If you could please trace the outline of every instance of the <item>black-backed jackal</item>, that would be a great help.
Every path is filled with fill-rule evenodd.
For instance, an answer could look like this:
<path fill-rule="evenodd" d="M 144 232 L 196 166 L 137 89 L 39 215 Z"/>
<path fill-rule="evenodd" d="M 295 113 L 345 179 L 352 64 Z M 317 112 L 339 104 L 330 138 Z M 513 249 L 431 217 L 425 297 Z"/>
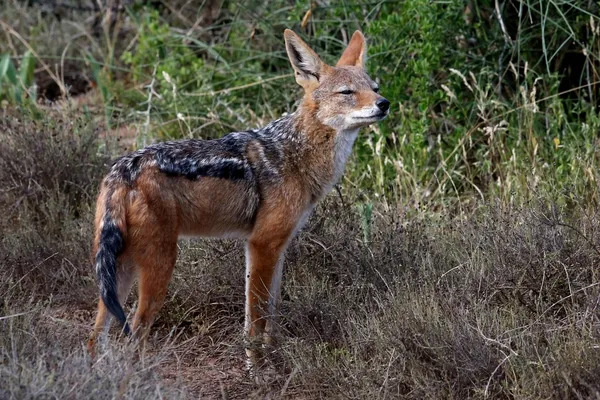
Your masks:
<path fill-rule="evenodd" d="M 155 315 L 163 303 L 176 260 L 178 236 L 183 235 L 222 237 L 238 236 L 246 239 L 246 296 L 245 335 L 252 341 L 259 341 L 271 330 L 268 316 L 272 315 L 280 294 L 283 254 L 289 242 L 305 221 L 318 201 L 326 195 L 341 176 L 360 128 L 381 120 L 388 114 L 390 102 L 378 94 L 378 85 L 365 73 L 366 46 L 363 34 L 357 30 L 335 67 L 323 63 L 316 53 L 291 30 L 284 32 L 287 53 L 295 73 L 297 83 L 304 88 L 304 99 L 297 111 L 258 129 L 232 133 L 218 140 L 184 140 L 154 144 L 118 159 L 102 183 L 97 202 L 93 253 L 100 291 L 98 314 L 89 345 L 92 353 L 98 336 L 110 323 L 110 313 L 118 319 L 125 333 L 131 332 L 122 306 L 135 279 L 139 280 L 139 295 L 132 331 L 144 341 Z M 249 346 L 247 352 L 251 365 L 258 356 L 256 346 Z"/>

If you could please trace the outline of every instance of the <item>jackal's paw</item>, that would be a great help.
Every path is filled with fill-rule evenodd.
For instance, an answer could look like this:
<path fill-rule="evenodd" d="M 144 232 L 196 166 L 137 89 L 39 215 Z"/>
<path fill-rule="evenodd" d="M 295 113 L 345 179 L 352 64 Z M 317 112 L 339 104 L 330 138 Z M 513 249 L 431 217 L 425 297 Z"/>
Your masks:
<path fill-rule="evenodd" d="M 246 369 L 250 377 L 253 378 L 256 374 L 257 368 L 258 370 L 263 362 L 262 354 L 259 348 L 255 347 L 253 348 L 246 348 Z"/>
<path fill-rule="evenodd" d="M 247 362 L 247 369 L 249 378 L 257 385 L 270 385 L 275 382 L 282 378 L 282 376 L 274 366 L 270 363 L 266 359 L 262 358 L 257 361 L 253 362 L 248 357 Z"/>
<path fill-rule="evenodd" d="M 87 351 L 89 356 L 91 360 L 94 360 L 96 357 L 96 337 L 92 335 L 88 340 L 87 345 Z"/>

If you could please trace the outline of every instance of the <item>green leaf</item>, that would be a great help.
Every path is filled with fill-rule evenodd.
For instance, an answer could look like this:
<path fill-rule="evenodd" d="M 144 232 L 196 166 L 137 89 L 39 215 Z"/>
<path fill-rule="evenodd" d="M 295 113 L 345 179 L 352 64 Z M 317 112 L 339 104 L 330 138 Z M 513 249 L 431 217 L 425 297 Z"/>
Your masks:
<path fill-rule="evenodd" d="M 8 95 L 11 94 L 14 98 L 15 102 L 20 103 L 21 101 L 21 94 L 19 82 L 17 76 L 17 72 L 11 59 L 10 55 L 5 54 L 0 61 L 0 94 L 4 92 Z M 3 90 L 3 82 L 7 82 L 6 89 Z"/>
<path fill-rule="evenodd" d="M 103 84 L 102 77 L 101 66 L 97 60 L 90 54 L 87 54 L 85 57 L 90 64 L 92 71 L 92 77 L 100 89 L 101 95 L 105 103 L 108 99 L 109 95 L 107 87 Z"/>
<path fill-rule="evenodd" d="M 184 40 L 188 40 L 203 50 L 207 51 L 207 53 L 211 55 L 214 59 L 222 63 L 224 67 L 228 70 L 232 69 L 227 62 L 218 52 L 214 50 L 213 46 L 211 46 L 204 42 L 189 36 L 180 34 L 173 34 L 173 38 L 174 37 Z"/>
<path fill-rule="evenodd" d="M 21 81 L 25 88 L 29 88 L 33 85 L 34 81 L 35 59 L 31 51 L 27 51 L 24 56 L 19 67 L 19 73 Z"/>
<path fill-rule="evenodd" d="M 10 83 L 14 85 L 18 83 L 17 78 L 16 70 L 13 63 L 12 63 L 10 55 L 5 54 L 0 61 L 0 82 L 6 79 Z"/>

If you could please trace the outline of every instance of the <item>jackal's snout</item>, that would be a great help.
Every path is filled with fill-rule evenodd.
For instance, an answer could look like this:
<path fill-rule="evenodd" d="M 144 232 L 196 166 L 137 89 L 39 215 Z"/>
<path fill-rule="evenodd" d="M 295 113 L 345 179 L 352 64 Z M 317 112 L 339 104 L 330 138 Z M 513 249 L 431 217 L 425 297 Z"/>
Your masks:
<path fill-rule="evenodd" d="M 387 113 L 388 111 L 390 106 L 390 102 L 385 98 L 381 97 L 376 100 L 376 105 L 382 113 L 388 114 Z"/>

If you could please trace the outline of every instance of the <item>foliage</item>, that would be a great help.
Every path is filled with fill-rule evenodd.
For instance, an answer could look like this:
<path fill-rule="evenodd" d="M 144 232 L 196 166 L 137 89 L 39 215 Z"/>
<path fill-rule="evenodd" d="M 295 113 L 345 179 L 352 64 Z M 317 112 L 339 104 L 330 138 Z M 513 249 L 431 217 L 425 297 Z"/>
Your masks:
<path fill-rule="evenodd" d="M 567 64 L 572 41 L 582 45 L 586 69 L 597 71 L 598 19 L 577 4 L 506 3 L 498 15 L 493 3 L 433 3 L 423 0 L 411 0 L 403 2 L 385 2 L 373 8 L 366 4 L 323 6 L 298 1 L 292 8 L 277 2 L 265 10 L 251 3 L 245 8 L 232 2 L 224 13 L 239 18 L 223 38 L 216 34 L 211 44 L 180 35 L 153 11 L 145 11 L 140 23 L 140 34 L 135 53 L 125 53 L 123 59 L 131 66 L 134 79 L 155 82 L 157 97 L 152 98 L 153 115 L 160 121 L 158 131 L 170 138 L 184 135 L 212 137 L 231 130 L 247 128 L 248 120 L 263 123 L 292 108 L 277 86 L 291 87 L 291 83 L 259 84 L 271 70 L 282 75 L 289 71 L 277 29 L 287 26 L 269 17 L 286 12 L 290 22 L 304 20 L 305 38 L 330 64 L 343 49 L 344 41 L 356 27 L 364 29 L 370 41 L 370 73 L 382 82 L 383 94 L 393 101 L 392 114 L 383 124 L 367 129 L 357 144 L 355 161 L 349 175 L 354 184 L 372 194 L 415 204 L 455 200 L 491 194 L 507 199 L 526 198 L 536 190 L 549 191 L 560 201 L 569 201 L 572 192 L 598 201 L 596 137 L 588 133 L 599 130 L 596 93 L 590 89 L 594 78 L 590 74 L 574 81 L 573 70 L 585 72 L 581 66 Z M 258 90 L 265 103 L 255 103 L 253 90 Z M 256 22 L 252 24 L 239 15 L 246 12 Z M 250 30 L 259 40 L 247 40 Z M 139 104 L 148 112 L 149 94 L 147 102 Z M 544 47 L 542 54 L 533 49 Z M 572 89 L 568 96 L 560 94 Z"/>
<path fill-rule="evenodd" d="M 34 105 L 36 101 L 36 89 L 34 83 L 35 60 L 31 51 L 27 51 L 22 58 L 18 69 L 15 67 L 9 54 L 0 55 L 0 101 L 7 100 L 16 105 Z"/>
<path fill-rule="evenodd" d="M 128 105 L 139 108 L 141 112 L 150 113 L 157 129 L 153 132 L 162 137 L 175 138 L 186 136 L 214 137 L 235 129 L 244 129 L 249 120 L 257 118 L 256 111 L 248 106 L 249 97 L 255 98 L 257 89 L 269 102 L 269 107 L 279 99 L 283 102 L 272 110 L 264 109 L 268 114 L 267 119 L 271 119 L 279 114 L 284 103 L 280 92 L 270 85 L 256 85 L 256 79 L 269 80 L 264 75 L 262 63 L 272 55 L 266 52 L 261 55 L 251 54 L 245 47 L 248 43 L 233 26 L 226 43 L 210 45 L 194 37 L 174 32 L 167 23 L 160 19 L 157 11 L 147 10 L 136 22 L 140 34 L 135 49 L 124 52 L 121 58 L 131 69 L 131 76 L 134 82 L 149 83 L 146 94 L 146 100 Z M 248 85 L 253 90 L 242 90 Z M 236 92 L 229 96 L 229 90 Z"/>
<path fill-rule="evenodd" d="M 384 159 L 371 167 L 378 179 L 376 190 L 410 198 L 417 203 L 450 195 L 460 199 L 464 193 L 483 195 L 491 192 L 508 200 L 528 195 L 537 190 L 551 191 L 564 202 L 574 193 L 587 195 L 598 201 L 597 171 L 598 159 L 592 149 L 598 146 L 598 138 L 589 132 L 598 132 L 598 97 L 591 89 L 595 79 L 580 66 L 572 65 L 571 75 L 577 70 L 582 76 L 573 82 L 573 76 L 561 75 L 573 48 L 568 43 L 574 41 L 583 47 L 584 65 L 595 71 L 599 63 L 596 50 L 600 44 L 600 37 L 596 33 L 599 20 L 575 1 L 559 4 L 543 1 L 546 13 L 538 14 L 542 2 L 522 3 L 507 2 L 499 15 L 489 2 L 439 4 L 418 0 L 411 0 L 382 15 L 366 28 L 375 43 L 370 50 L 373 73 L 382 80 L 385 94 L 397 102 L 396 118 L 390 118 L 363 143 L 359 171 L 371 160 Z M 372 182 L 373 171 L 364 175 L 366 182 Z M 571 90 L 568 97 L 561 93 Z"/>
<path fill-rule="evenodd" d="M 300 93 L 292 81 L 280 33 L 287 27 L 295 29 L 328 62 L 333 64 L 354 29 L 362 29 L 369 39 L 369 72 L 381 82 L 382 93 L 392 101 L 391 116 L 381 124 L 365 130 L 358 141 L 347 179 L 371 198 L 381 196 L 404 203 L 441 205 L 469 201 L 474 197 L 499 196 L 508 201 L 525 200 L 536 190 L 545 190 L 561 202 L 568 202 L 572 193 L 598 201 L 598 157 L 593 150 L 598 147 L 598 85 L 600 65 L 600 23 L 597 5 L 582 1 L 559 2 L 538 0 L 516 1 L 431 2 L 424 0 L 340 3 L 290 2 L 277 0 L 265 7 L 262 2 L 188 2 L 167 7 L 137 5 L 123 12 L 124 22 L 104 23 L 91 48 L 81 45 L 88 67 L 104 98 L 106 124 L 135 123 L 139 129 L 138 145 L 169 138 L 192 137 L 209 138 L 263 124 L 293 110 Z M 39 24 L 31 32 L 32 43 L 45 47 L 43 31 L 49 28 L 37 19 L 28 17 Z M 209 26 L 194 25 L 189 12 L 199 13 L 199 22 L 207 18 L 202 12 L 215 11 Z M 132 39 L 120 45 L 119 35 Z M 45 53 L 58 54 L 56 48 Z"/>

